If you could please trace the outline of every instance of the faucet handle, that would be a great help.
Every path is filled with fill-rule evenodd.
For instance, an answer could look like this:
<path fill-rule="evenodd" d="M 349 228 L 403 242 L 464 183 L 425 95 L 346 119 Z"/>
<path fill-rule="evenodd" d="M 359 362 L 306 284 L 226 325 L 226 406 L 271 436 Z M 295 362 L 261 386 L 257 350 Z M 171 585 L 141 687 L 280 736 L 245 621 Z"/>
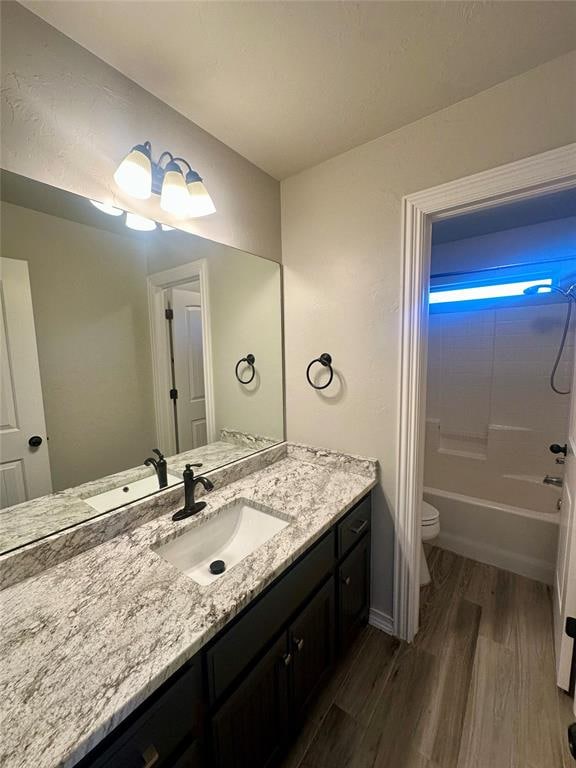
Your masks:
<path fill-rule="evenodd" d="M 164 459 L 164 455 L 162 453 L 158 448 L 154 448 L 152 452 L 156 454 L 158 456 L 159 460 L 163 460 Z"/>
<path fill-rule="evenodd" d="M 200 467 L 203 465 L 200 463 L 188 463 L 185 465 L 184 476 L 185 478 L 188 477 L 191 479 L 195 478 L 194 477 L 194 472 L 192 468 L 195 467 Z"/>

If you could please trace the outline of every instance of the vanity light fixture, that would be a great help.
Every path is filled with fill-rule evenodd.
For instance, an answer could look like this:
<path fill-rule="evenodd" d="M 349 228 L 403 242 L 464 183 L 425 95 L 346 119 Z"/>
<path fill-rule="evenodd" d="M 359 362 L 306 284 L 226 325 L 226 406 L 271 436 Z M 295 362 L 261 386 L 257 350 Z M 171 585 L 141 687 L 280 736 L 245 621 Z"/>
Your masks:
<path fill-rule="evenodd" d="M 114 206 L 90 199 L 91 204 L 96 207 L 100 211 L 109 215 L 115 216 L 119 216 L 123 214 L 124 210 L 114 207 Z"/>
<path fill-rule="evenodd" d="M 151 143 L 147 141 L 142 144 L 134 146 L 121 163 L 114 175 L 114 179 L 120 188 L 130 195 L 142 199 L 147 199 L 152 194 L 160 195 L 160 204 L 163 210 L 181 218 L 206 216 L 214 213 L 216 209 L 201 177 L 184 158 L 176 157 L 168 151 L 164 151 L 157 162 L 153 161 Z"/>

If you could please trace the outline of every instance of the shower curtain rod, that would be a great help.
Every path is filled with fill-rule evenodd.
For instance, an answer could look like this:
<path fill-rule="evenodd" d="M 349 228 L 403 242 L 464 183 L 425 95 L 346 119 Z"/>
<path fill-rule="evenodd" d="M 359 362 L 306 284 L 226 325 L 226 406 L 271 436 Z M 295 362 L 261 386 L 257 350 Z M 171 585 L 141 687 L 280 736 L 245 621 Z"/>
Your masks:
<path fill-rule="evenodd" d="M 574 261 L 576 268 L 576 254 L 575 256 L 559 258 L 554 260 L 548 260 L 526 263 L 527 262 L 501 265 L 470 270 L 466 270 L 431 274 L 430 279 L 443 278 L 466 275 L 488 272 L 499 270 L 545 264 L 556 264 L 565 261 Z"/>

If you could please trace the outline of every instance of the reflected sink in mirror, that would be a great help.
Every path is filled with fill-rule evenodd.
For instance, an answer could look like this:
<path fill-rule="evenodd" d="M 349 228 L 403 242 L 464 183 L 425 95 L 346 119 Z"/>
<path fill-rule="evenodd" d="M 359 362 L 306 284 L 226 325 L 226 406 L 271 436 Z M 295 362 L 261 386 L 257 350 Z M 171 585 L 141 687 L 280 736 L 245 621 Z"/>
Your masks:
<path fill-rule="evenodd" d="M 215 561 L 223 561 L 225 565 L 224 573 L 271 539 L 276 534 L 288 526 L 288 521 L 272 510 L 262 505 L 240 499 L 233 502 L 165 544 L 152 548 L 156 553 L 198 584 L 206 586 L 218 579 L 223 574 L 211 572 L 210 565 Z"/>
<path fill-rule="evenodd" d="M 159 483 L 156 475 L 152 475 L 114 489 L 83 499 L 86 503 L 99 512 L 107 512 L 122 506 L 138 500 L 159 490 Z M 167 488 L 182 482 L 182 477 L 168 473 L 167 479 L 168 483 Z"/>

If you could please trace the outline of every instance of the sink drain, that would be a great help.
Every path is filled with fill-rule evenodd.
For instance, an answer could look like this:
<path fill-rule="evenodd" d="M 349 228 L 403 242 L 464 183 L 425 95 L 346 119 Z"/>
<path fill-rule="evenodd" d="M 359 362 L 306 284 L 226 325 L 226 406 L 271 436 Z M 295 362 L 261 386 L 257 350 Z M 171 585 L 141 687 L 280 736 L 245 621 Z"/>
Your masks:
<path fill-rule="evenodd" d="M 226 563 L 222 560 L 215 560 L 210 563 L 209 569 L 212 574 L 217 575 L 222 574 L 226 568 Z"/>

